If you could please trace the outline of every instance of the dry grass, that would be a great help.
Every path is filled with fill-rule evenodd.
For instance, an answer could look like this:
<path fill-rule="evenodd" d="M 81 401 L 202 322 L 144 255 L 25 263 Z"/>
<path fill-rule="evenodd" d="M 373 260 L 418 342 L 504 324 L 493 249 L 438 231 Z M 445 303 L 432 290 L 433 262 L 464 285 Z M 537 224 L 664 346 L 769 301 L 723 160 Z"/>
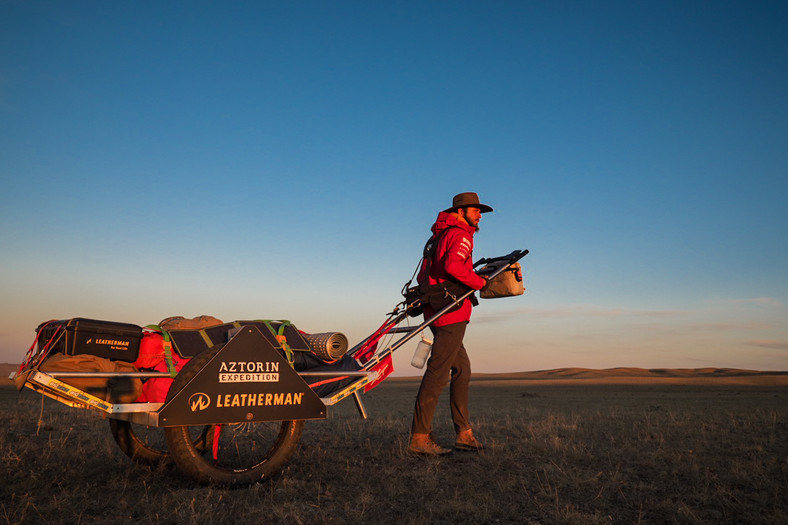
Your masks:
<path fill-rule="evenodd" d="M 390 380 L 365 397 L 370 419 L 360 420 L 351 401 L 332 408 L 329 420 L 308 422 L 298 451 L 279 480 L 232 491 L 197 486 L 172 467 L 147 468 L 133 464 L 115 447 L 106 422 L 98 416 L 45 401 L 40 429 L 38 423 L 42 408 L 41 396 L 0 386 L 0 476 L 0 523 L 251 523 L 551 523 L 784 523 L 788 505 L 788 390 L 786 383 L 765 386 L 723 381 L 714 384 L 670 383 L 620 384 L 578 380 L 551 382 L 508 378 L 505 382 L 479 378 L 472 386 L 472 411 L 476 432 L 488 446 L 482 454 L 456 454 L 441 458 L 418 458 L 406 454 L 407 436 L 417 381 Z M 445 399 L 435 420 L 438 439 L 447 444 L 453 440 Z"/>

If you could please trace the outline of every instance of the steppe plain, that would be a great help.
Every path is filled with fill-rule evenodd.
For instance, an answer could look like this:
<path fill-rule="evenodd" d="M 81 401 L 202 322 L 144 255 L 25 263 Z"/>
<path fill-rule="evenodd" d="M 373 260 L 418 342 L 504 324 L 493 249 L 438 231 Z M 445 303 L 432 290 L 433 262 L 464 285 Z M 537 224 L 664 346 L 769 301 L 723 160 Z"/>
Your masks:
<path fill-rule="evenodd" d="M 307 422 L 298 450 L 278 479 L 235 490 L 198 486 L 169 464 L 153 468 L 133 464 L 114 444 L 107 422 L 96 414 L 66 407 L 30 391 L 18 392 L 8 380 L 0 381 L 0 522 L 5 523 L 353 523 L 522 523 L 526 524 L 583 523 L 785 523 L 788 512 L 788 373 L 722 369 L 654 370 L 625 368 L 608 370 L 566 369 L 512 374 L 476 375 L 472 383 L 472 419 L 486 449 L 479 454 L 456 453 L 440 458 L 413 457 L 406 452 L 410 416 L 419 378 L 392 378 L 363 397 L 370 417 L 362 421 L 351 400 L 330 408 L 328 420 Z M 436 439 L 448 445 L 453 439 L 447 399 L 442 399 L 435 421 Z M 3 379 L 14 367 L 0 366 Z"/>

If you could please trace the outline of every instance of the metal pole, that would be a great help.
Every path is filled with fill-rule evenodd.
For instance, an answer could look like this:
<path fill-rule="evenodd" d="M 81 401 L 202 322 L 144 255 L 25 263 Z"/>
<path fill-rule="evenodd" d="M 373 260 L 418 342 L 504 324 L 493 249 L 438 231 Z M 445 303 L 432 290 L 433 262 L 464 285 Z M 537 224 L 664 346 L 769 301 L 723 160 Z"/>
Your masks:
<path fill-rule="evenodd" d="M 378 364 L 382 358 L 398 349 L 414 337 L 433 322 L 475 292 L 476 290 L 470 289 L 451 303 L 440 310 L 429 319 L 423 322 L 397 341 L 381 352 L 372 357 L 364 366 L 365 370 L 371 368 Z M 516 250 L 506 256 L 490 259 L 481 259 L 474 264 L 474 267 L 480 264 L 499 261 L 506 262 L 487 277 L 488 280 L 495 277 L 504 271 L 512 264 L 518 261 L 530 252 L 527 250 Z M 407 331 L 407 329 L 396 329 L 397 332 Z"/>
<path fill-rule="evenodd" d="M 53 378 L 116 378 L 121 377 L 144 378 L 167 378 L 171 377 L 169 373 L 163 372 L 67 372 L 43 372 Z M 369 375 L 369 372 L 361 371 L 348 371 L 344 372 L 296 372 L 302 376 L 338 377 L 347 376 L 356 376 L 363 377 Z"/>
<path fill-rule="evenodd" d="M 349 371 L 345 372 L 298 372 L 299 375 L 303 377 L 340 377 L 353 376 L 364 377 L 368 376 L 372 372 L 366 371 Z"/>
<path fill-rule="evenodd" d="M 163 372 L 60 372 L 50 371 L 52 372 L 43 371 L 42 373 L 55 378 L 113 378 L 122 377 L 145 378 L 150 378 L 171 377 L 169 373 Z"/>

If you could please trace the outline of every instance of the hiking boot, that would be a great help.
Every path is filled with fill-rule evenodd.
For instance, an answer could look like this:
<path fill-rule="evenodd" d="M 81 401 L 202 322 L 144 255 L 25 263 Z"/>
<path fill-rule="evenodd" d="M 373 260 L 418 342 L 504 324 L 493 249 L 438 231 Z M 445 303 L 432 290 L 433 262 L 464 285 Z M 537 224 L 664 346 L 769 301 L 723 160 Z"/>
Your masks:
<path fill-rule="evenodd" d="M 451 449 L 441 447 L 435 443 L 430 434 L 412 434 L 408 450 L 408 452 L 416 454 L 437 456 L 452 453 Z"/>
<path fill-rule="evenodd" d="M 484 449 L 484 446 L 474 437 L 471 428 L 458 433 L 455 445 L 455 450 L 462 451 L 479 451 Z"/>

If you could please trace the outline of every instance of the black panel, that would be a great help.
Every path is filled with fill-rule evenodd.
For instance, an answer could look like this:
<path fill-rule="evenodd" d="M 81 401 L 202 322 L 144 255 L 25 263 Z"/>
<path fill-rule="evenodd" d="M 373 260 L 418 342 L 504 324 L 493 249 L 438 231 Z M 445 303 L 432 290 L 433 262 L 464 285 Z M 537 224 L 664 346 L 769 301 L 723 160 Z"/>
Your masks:
<path fill-rule="evenodd" d="M 199 330 L 173 330 L 168 333 L 173 344 L 174 350 L 182 357 L 187 358 L 191 358 L 208 349 L 209 346 L 202 336 Z"/>

